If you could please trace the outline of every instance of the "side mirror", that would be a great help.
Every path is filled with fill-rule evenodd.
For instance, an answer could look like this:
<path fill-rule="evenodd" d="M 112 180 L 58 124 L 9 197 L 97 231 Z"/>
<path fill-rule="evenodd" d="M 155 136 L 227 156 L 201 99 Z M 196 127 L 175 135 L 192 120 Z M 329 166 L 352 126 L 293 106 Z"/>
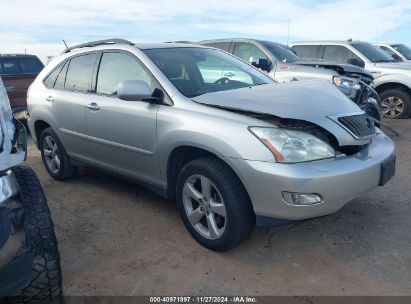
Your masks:
<path fill-rule="evenodd" d="M 358 66 L 362 68 L 366 67 L 365 66 L 365 62 L 357 58 L 352 58 L 348 59 L 347 63 L 350 64 Z"/>
<path fill-rule="evenodd" d="M 271 68 L 270 62 L 265 58 L 260 58 L 251 56 L 249 60 L 249 63 L 254 66 L 268 72 L 270 71 L 270 66 Z"/>
<path fill-rule="evenodd" d="M 139 80 L 125 80 L 118 83 L 117 94 L 118 98 L 123 100 L 130 101 L 138 101 L 151 100 L 152 98 L 151 90 L 149 86 L 146 82 Z"/>

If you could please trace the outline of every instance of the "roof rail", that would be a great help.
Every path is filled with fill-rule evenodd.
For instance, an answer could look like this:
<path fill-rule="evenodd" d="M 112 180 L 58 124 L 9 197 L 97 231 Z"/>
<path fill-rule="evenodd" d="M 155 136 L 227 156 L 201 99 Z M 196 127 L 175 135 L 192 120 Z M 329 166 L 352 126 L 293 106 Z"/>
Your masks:
<path fill-rule="evenodd" d="M 73 46 L 68 48 L 63 51 L 63 54 L 71 51 L 74 49 L 76 49 L 88 47 L 93 47 L 101 45 L 112 44 L 124 44 L 133 45 L 135 44 L 125 39 L 111 38 L 113 39 L 109 39 L 94 41 L 89 42 Z"/>

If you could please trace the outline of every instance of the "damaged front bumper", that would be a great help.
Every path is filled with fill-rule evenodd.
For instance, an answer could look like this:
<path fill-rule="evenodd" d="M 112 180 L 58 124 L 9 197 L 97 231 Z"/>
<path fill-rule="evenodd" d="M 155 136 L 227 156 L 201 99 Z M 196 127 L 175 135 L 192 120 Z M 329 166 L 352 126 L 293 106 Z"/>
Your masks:
<path fill-rule="evenodd" d="M 351 200 L 381 184 L 382 168 L 384 163 L 395 157 L 395 147 L 392 141 L 382 132 L 379 133 L 371 139 L 371 143 L 366 146 L 362 151 L 350 156 L 344 156 L 331 159 L 303 163 L 289 164 L 233 159 L 227 159 L 241 179 L 250 197 L 256 215 L 278 219 L 291 220 L 303 220 L 322 216 L 336 212 Z M 294 205 L 287 201 L 284 193 L 313 194 L 320 196 L 321 201 L 310 205 Z"/>

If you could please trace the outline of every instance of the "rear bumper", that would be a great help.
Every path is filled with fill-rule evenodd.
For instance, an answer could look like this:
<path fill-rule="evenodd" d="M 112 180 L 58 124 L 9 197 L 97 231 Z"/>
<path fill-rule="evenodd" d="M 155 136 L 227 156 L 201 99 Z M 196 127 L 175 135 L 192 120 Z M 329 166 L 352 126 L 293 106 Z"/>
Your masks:
<path fill-rule="evenodd" d="M 395 148 L 393 142 L 381 132 L 373 138 L 371 143 L 363 150 L 356 155 L 326 160 L 294 164 L 286 164 L 232 159 L 228 160 L 241 179 L 250 197 L 256 215 L 278 219 L 295 220 L 301 220 L 318 217 L 333 213 L 339 210 L 348 202 L 362 194 L 378 186 L 380 182 L 381 164 L 395 154 Z M 283 191 L 298 193 L 309 193 L 320 194 L 322 198 L 322 203 L 310 205 L 292 205 L 285 201 L 282 195 Z"/>

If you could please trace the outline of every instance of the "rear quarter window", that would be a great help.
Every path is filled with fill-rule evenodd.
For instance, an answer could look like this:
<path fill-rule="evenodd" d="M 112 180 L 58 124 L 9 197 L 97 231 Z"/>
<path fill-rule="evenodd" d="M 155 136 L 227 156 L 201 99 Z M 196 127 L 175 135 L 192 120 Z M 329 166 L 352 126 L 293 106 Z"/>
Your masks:
<path fill-rule="evenodd" d="M 55 86 L 57 78 L 58 78 L 60 73 L 65 65 L 67 64 L 67 61 L 66 61 L 61 64 L 60 64 L 50 72 L 46 78 L 44 78 L 43 82 L 48 88 L 52 88 Z M 64 86 L 64 81 L 63 83 L 63 88 Z M 65 75 L 64 76 L 65 78 Z"/>
<path fill-rule="evenodd" d="M 320 45 L 294 45 L 296 46 L 292 46 L 292 48 L 296 53 L 299 57 L 306 58 L 310 58 L 319 59 L 320 57 Z"/>

